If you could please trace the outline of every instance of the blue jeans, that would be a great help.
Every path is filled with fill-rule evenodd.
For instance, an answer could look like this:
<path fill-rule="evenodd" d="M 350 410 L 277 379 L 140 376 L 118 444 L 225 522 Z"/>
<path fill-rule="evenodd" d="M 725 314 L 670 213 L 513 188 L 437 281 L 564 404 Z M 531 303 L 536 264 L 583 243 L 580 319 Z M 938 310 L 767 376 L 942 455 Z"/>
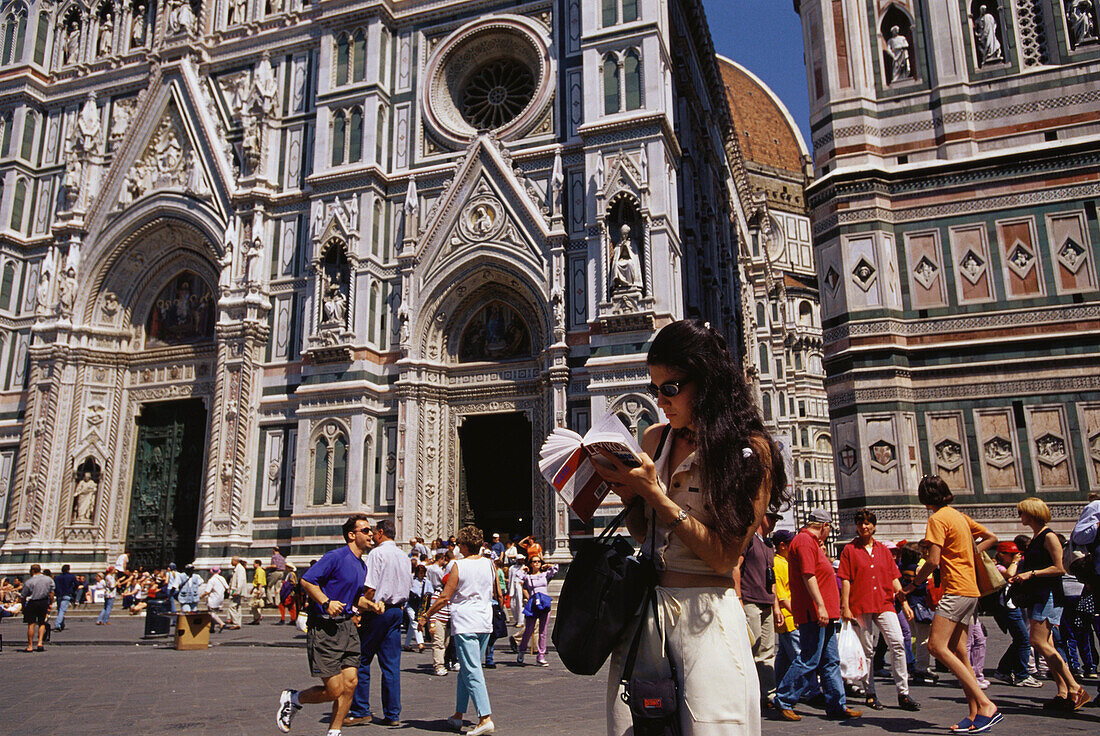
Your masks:
<path fill-rule="evenodd" d="M 994 618 L 999 627 L 1011 636 L 1012 641 L 999 661 L 997 672 L 1004 675 L 1010 675 L 1017 679 L 1024 679 L 1029 675 L 1028 664 L 1030 649 L 1030 643 L 1028 627 L 1021 610 L 1001 605 L 994 609 Z"/>
<path fill-rule="evenodd" d="M 61 630 L 64 626 L 64 620 L 65 614 L 72 602 L 72 598 L 69 596 L 63 596 L 58 603 L 58 612 L 55 620 L 54 627 Z"/>
<path fill-rule="evenodd" d="M 774 701 L 779 709 L 792 709 L 802 698 L 810 696 L 811 683 L 815 675 L 820 673 L 820 679 L 826 702 L 826 711 L 831 714 L 846 709 L 845 691 L 840 669 L 838 645 L 839 621 L 833 620 L 821 628 L 816 622 L 803 624 L 798 627 L 800 650 L 798 656 L 791 664 L 778 687 Z"/>
<path fill-rule="evenodd" d="M 361 657 L 358 669 L 358 682 L 349 712 L 349 717 L 368 717 L 372 714 L 369 701 L 370 691 L 370 664 L 377 654 L 382 678 L 381 693 L 384 718 L 398 720 L 401 708 L 400 675 L 401 636 L 401 623 L 403 615 L 403 607 L 395 606 L 386 609 L 382 614 L 371 616 L 364 621 L 359 630 L 361 646 Z"/>
<path fill-rule="evenodd" d="M 797 659 L 799 650 L 799 633 L 797 627 L 793 632 L 777 632 L 777 649 L 775 663 L 775 675 L 777 683 L 781 681 L 792 663 Z"/>
<path fill-rule="evenodd" d="M 491 708 L 481 663 L 488 645 L 490 633 L 479 634 L 455 634 L 452 638 L 460 668 L 457 685 L 456 700 L 456 712 L 465 713 L 471 699 L 479 717 L 491 715 Z"/>
<path fill-rule="evenodd" d="M 109 619 L 116 597 L 109 597 L 104 599 L 104 607 L 97 619 L 97 623 L 107 623 Z"/>

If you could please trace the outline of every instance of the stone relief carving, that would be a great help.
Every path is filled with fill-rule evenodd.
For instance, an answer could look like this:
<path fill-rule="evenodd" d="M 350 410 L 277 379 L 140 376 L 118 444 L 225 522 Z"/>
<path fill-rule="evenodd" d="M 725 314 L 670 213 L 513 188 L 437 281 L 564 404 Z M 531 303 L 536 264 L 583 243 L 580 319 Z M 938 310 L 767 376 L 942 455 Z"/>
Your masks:
<path fill-rule="evenodd" d="M 1053 467 L 1065 462 L 1067 457 L 1066 452 L 1065 443 L 1063 439 L 1051 433 L 1047 433 L 1035 439 L 1036 451 L 1036 456 L 1039 461 L 1045 465 Z"/>
<path fill-rule="evenodd" d="M 168 0 L 168 16 L 167 27 L 169 35 L 177 35 L 185 33 L 194 34 L 197 24 L 197 19 L 193 8 L 188 0 Z"/>
<path fill-rule="evenodd" d="M 927 256 L 922 256 L 920 260 L 914 269 L 914 275 L 916 279 L 924 288 L 928 289 L 932 287 L 939 269 Z"/>
<path fill-rule="evenodd" d="M 119 198 L 119 208 L 123 208 L 150 191 L 169 188 L 182 189 L 201 197 L 210 196 L 210 189 L 197 154 L 185 137 L 181 136 L 172 115 L 168 114 L 163 118 L 144 153 L 125 174 Z"/>
<path fill-rule="evenodd" d="M 77 124 L 73 139 L 73 146 L 75 150 L 86 153 L 92 153 L 96 151 L 101 130 L 98 106 L 96 102 L 97 98 L 96 93 L 93 89 L 88 95 L 77 118 Z"/>
<path fill-rule="evenodd" d="M 994 467 L 1003 468 L 1013 463 L 1015 459 L 1013 454 L 1011 442 L 1007 438 L 998 435 L 991 438 L 984 443 L 983 448 L 986 462 Z"/>
<path fill-rule="evenodd" d="M 871 467 L 881 472 L 888 472 L 896 465 L 897 457 L 896 449 L 894 445 L 884 440 L 879 440 L 868 447 Z"/>
<path fill-rule="evenodd" d="M 108 140 L 109 148 L 114 149 L 121 141 L 129 127 L 136 108 L 137 98 L 123 98 L 114 100 L 112 107 L 112 117 Z"/>
<path fill-rule="evenodd" d="M 934 445 L 935 457 L 937 466 L 949 470 L 954 470 L 960 466 L 963 462 L 961 445 L 953 440 L 949 439 L 944 439 Z"/>
<path fill-rule="evenodd" d="M 1068 0 L 1067 14 L 1074 47 L 1097 41 L 1093 0 Z"/>
<path fill-rule="evenodd" d="M 970 250 L 966 254 L 960 263 L 960 270 L 963 276 L 973 284 L 977 284 L 985 272 L 985 263 L 981 257 L 977 255 L 974 251 Z"/>

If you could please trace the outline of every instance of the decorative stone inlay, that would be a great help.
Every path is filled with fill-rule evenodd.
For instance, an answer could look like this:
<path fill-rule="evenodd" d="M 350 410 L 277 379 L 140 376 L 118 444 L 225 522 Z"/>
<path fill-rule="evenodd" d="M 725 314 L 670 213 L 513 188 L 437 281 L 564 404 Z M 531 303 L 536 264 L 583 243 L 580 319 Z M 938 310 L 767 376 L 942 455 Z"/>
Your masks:
<path fill-rule="evenodd" d="M 915 278 L 924 288 L 929 289 L 935 281 L 939 268 L 926 256 L 922 256 L 913 271 Z"/>
<path fill-rule="evenodd" d="M 861 258 L 852 271 L 857 285 L 865 291 L 869 290 L 875 280 L 876 270 L 866 259 Z"/>
<path fill-rule="evenodd" d="M 1098 462 L 1100 462 L 1100 429 L 1099 429 L 1088 436 L 1088 451 L 1091 457 Z"/>
<path fill-rule="evenodd" d="M 936 461 L 937 466 L 949 471 L 956 469 L 963 464 L 962 449 L 960 444 L 950 439 L 944 439 L 934 445 Z"/>
<path fill-rule="evenodd" d="M 968 250 L 960 262 L 960 271 L 965 278 L 973 284 L 977 284 L 984 274 L 986 265 L 983 259 L 972 250 Z"/>
<path fill-rule="evenodd" d="M 1035 439 L 1036 449 L 1036 456 L 1040 462 L 1047 466 L 1054 467 L 1060 464 L 1066 460 L 1065 443 L 1063 439 L 1051 433 L 1047 433 Z"/>
<path fill-rule="evenodd" d="M 1024 245 L 1022 241 L 1017 240 L 1014 245 L 1009 255 L 1007 263 L 1008 267 L 1018 276 L 1022 279 L 1026 277 L 1034 266 L 1035 259 L 1033 253 Z"/>
<path fill-rule="evenodd" d="M 1000 435 L 996 435 L 984 443 L 984 456 L 987 463 L 997 468 L 1002 468 L 1006 467 L 1014 462 L 1015 458 L 1013 454 L 1011 442 L 1006 438 Z"/>
<path fill-rule="evenodd" d="M 873 468 L 882 472 L 887 472 L 896 465 L 897 458 L 895 446 L 884 440 L 879 440 L 869 446 L 870 460 L 870 464 Z"/>
<path fill-rule="evenodd" d="M 857 468 L 857 451 L 852 445 L 848 444 L 841 449 L 838 454 L 838 465 L 845 474 L 851 474 Z"/>
<path fill-rule="evenodd" d="M 827 270 L 825 277 L 825 282 L 835 294 L 840 278 L 838 272 L 831 266 Z"/>
<path fill-rule="evenodd" d="M 1068 237 L 1058 252 L 1058 260 L 1063 265 L 1072 273 L 1076 273 L 1085 261 L 1085 249 L 1071 237 Z"/>

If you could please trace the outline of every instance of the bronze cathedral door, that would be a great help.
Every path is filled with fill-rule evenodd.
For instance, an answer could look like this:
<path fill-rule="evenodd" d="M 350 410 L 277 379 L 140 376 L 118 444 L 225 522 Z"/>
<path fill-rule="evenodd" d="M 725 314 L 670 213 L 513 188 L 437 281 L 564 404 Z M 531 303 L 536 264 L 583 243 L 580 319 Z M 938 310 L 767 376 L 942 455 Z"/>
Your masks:
<path fill-rule="evenodd" d="M 131 567 L 162 568 L 174 561 L 180 568 L 194 559 L 205 452 L 206 412 L 201 399 L 175 401 L 144 405 L 138 419 L 133 478 L 126 546 L 130 553 Z"/>

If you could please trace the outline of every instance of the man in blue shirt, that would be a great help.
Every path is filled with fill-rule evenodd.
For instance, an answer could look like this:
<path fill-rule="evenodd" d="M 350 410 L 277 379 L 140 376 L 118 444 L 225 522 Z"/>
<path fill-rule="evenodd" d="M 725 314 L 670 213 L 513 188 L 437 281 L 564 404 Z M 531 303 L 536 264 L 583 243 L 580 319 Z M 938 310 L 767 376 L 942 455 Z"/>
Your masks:
<path fill-rule="evenodd" d="M 492 536 L 492 540 L 491 549 L 493 553 L 492 559 L 496 560 L 503 556 L 505 550 L 505 546 L 501 541 L 500 534 L 495 532 Z"/>
<path fill-rule="evenodd" d="M 294 715 L 306 703 L 333 703 L 328 736 L 340 735 L 357 683 L 357 669 L 360 657 L 360 642 L 356 622 L 360 608 L 374 608 L 362 595 L 367 569 L 362 557 L 371 544 L 370 516 L 360 513 L 351 516 L 342 526 L 344 546 L 328 552 L 301 577 L 301 584 L 309 599 L 307 643 L 307 652 L 312 675 L 322 678 L 323 685 L 311 687 L 300 692 L 290 689 L 282 690 L 277 716 L 277 725 L 282 732 L 289 732 Z"/>
<path fill-rule="evenodd" d="M 58 610 L 54 625 L 54 631 L 63 631 L 65 627 L 64 619 L 66 611 L 75 599 L 77 584 L 76 576 L 70 573 L 70 565 L 66 564 L 62 566 L 62 572 L 54 578 L 55 593 L 58 604 Z"/>

